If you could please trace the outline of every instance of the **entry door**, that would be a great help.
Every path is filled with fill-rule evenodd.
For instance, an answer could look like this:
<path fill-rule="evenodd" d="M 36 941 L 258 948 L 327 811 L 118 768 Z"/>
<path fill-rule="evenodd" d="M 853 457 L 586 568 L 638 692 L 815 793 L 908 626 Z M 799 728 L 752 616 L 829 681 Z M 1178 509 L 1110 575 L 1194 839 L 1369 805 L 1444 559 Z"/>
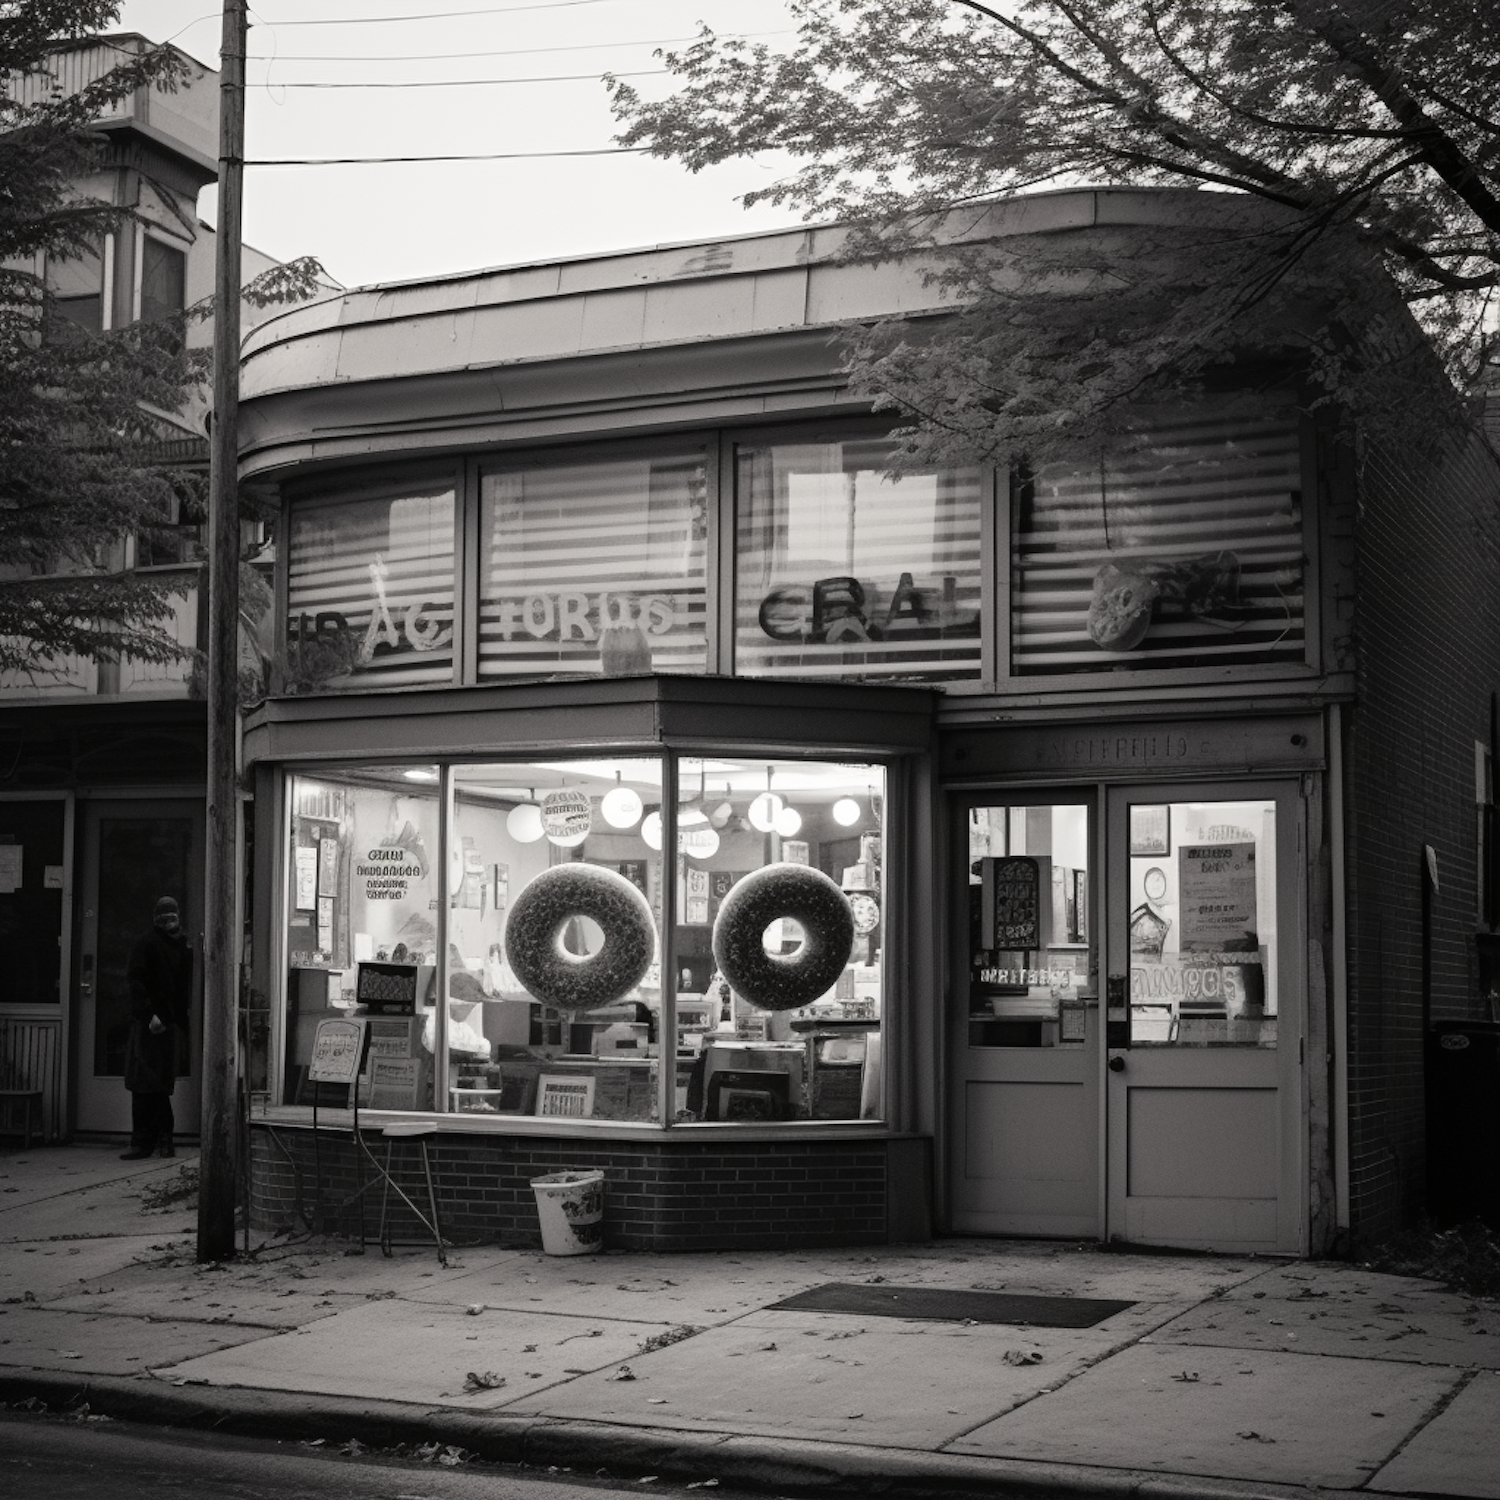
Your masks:
<path fill-rule="evenodd" d="M 949 1189 L 951 1226 L 958 1231 L 1020 1235 L 1097 1237 L 1101 1232 L 1099 1105 L 1101 1067 L 1093 886 L 1089 878 L 1094 844 L 1092 799 L 1078 792 L 1041 796 L 999 793 L 967 800 L 954 809 L 955 860 L 949 1028 Z"/>
<path fill-rule="evenodd" d="M 201 802 L 183 800 L 92 802 L 84 812 L 81 894 L 82 916 L 77 991 L 77 1128 L 86 1131 L 127 1132 L 130 1128 L 130 1099 L 123 1086 L 124 1055 L 130 1017 L 126 969 L 132 944 L 151 928 L 155 901 L 165 894 L 178 899 L 184 931 L 195 950 L 195 981 L 189 1040 L 192 1074 L 179 1079 L 172 1098 L 177 1129 L 186 1135 L 197 1132 L 199 1116 L 201 948 L 203 869 L 203 815 Z"/>
<path fill-rule="evenodd" d="M 1108 800 L 1107 1045 L 1108 1232 L 1112 1239 L 1156 1245 L 1289 1253 L 1302 1250 L 1301 1055 L 1305 981 L 1297 857 L 1301 804 L 1294 785 L 1264 783 L 1111 789 Z"/>

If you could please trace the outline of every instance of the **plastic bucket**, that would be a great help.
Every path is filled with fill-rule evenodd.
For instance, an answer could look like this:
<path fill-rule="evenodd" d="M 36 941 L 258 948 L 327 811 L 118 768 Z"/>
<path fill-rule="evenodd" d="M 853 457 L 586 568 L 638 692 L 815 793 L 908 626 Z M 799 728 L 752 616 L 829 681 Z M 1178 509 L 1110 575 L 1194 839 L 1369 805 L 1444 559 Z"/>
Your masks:
<path fill-rule="evenodd" d="M 602 1170 L 555 1172 L 530 1180 L 536 1199 L 544 1252 L 550 1255 L 563 1256 L 597 1253 L 603 1249 L 604 1174 Z"/>

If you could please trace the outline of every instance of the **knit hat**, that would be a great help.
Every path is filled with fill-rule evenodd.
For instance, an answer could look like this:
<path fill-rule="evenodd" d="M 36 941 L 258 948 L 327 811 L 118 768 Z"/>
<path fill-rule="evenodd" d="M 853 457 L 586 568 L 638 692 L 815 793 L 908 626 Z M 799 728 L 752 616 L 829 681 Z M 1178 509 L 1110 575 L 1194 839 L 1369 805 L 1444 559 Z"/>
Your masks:
<path fill-rule="evenodd" d="M 168 913 L 176 914 L 180 911 L 177 900 L 170 896 L 163 896 L 156 902 L 153 914 L 155 918 Z"/>

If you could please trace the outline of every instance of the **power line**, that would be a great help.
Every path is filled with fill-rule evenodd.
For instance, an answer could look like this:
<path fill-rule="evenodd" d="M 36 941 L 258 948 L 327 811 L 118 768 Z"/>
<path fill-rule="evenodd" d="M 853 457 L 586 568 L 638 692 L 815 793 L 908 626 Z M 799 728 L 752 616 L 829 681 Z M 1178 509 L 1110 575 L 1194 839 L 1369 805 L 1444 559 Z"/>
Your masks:
<path fill-rule="evenodd" d="M 528 11 L 551 10 L 576 6 L 613 2 L 613 0 L 547 0 L 547 2 L 402 16 L 368 16 L 364 17 L 262 21 L 263 26 L 276 29 L 298 26 L 345 26 L 365 24 L 388 24 L 410 22 L 423 22 L 436 19 L 488 15 L 499 15 Z"/>
<path fill-rule="evenodd" d="M 605 156 L 643 153 L 647 147 L 603 148 L 555 151 L 437 155 L 391 156 L 332 158 L 247 159 L 242 164 L 248 167 L 267 167 L 423 163 L 432 162 L 457 162 Z"/>
<path fill-rule="evenodd" d="M 616 42 L 582 43 L 530 48 L 510 48 L 437 54 L 407 54 L 400 56 L 308 54 L 249 54 L 247 61 L 326 62 L 356 62 L 360 63 L 453 60 L 465 58 L 530 55 L 544 53 L 593 51 L 620 48 L 675 45 L 697 41 L 697 36 L 629 40 Z M 793 35 L 789 29 L 776 31 L 722 35 L 720 40 L 748 40 L 754 38 Z"/>
<path fill-rule="evenodd" d="M 577 81 L 599 82 L 601 73 L 489 79 L 388 81 L 316 81 L 266 82 L 257 86 L 269 89 L 387 89 L 444 88 L 470 86 L 488 86 Z M 666 68 L 614 73 L 613 77 L 664 76 Z"/>

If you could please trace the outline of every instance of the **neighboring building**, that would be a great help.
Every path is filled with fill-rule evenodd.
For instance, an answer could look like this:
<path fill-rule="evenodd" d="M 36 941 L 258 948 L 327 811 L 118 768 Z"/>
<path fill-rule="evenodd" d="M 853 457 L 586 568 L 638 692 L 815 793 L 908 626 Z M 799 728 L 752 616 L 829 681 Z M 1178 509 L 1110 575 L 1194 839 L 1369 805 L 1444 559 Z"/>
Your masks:
<path fill-rule="evenodd" d="M 124 968 L 131 941 L 149 927 L 156 894 L 177 894 L 194 944 L 202 924 L 205 709 L 190 689 L 191 663 L 99 662 L 76 657 L 39 663 L 33 671 L 0 674 L 0 848 L 20 848 L 19 867 L 0 875 L 0 928 L 8 958 L 0 985 L 0 1082 L 43 1089 L 49 1139 L 80 1131 L 129 1131 L 129 1099 L 120 1082 L 127 1017 Z M 38 264 L 67 319 L 94 333 L 179 312 L 213 294 L 216 235 L 197 215 L 197 194 L 216 179 L 218 74 L 196 65 L 174 92 L 140 89 L 98 124 L 109 145 L 99 171 L 76 185 L 79 194 L 134 208 L 141 219 L 131 230 L 107 236 L 96 256 Z M 136 536 L 121 538 L 101 568 L 146 570 L 179 586 L 172 629 L 183 646 L 195 647 L 206 629 L 198 584 L 204 528 L 174 513 Z M 58 47 L 51 78 L 32 74 L 18 84 L 19 97 L 72 92 L 152 45 L 139 35 L 118 35 Z M 158 413 L 162 459 L 207 469 L 202 400 L 183 412 Z M 180 1129 L 197 1129 L 196 1070 L 177 1092 Z M 246 247 L 243 272 L 247 281 L 276 262 Z M 210 346 L 212 323 L 189 324 L 188 343 Z M 244 304 L 247 325 L 266 313 Z"/>
<path fill-rule="evenodd" d="M 318 1080 L 314 1052 L 329 1020 L 368 1018 L 367 1110 L 433 1119 L 438 1197 L 450 1234 L 523 1243 L 537 1232 L 528 1177 L 565 1166 L 607 1170 L 609 1239 L 652 1249 L 875 1242 L 948 1232 L 1049 1235 L 1301 1255 L 1323 1253 L 1408 1221 L 1423 1202 L 1423 1016 L 1483 1017 L 1474 934 L 1494 930 L 1494 895 L 1482 877 L 1500 663 L 1500 467 L 1480 439 L 1433 472 L 1366 440 L 1361 472 L 1327 412 L 1310 418 L 1294 378 L 1152 414 L 1147 442 L 1118 460 L 1048 467 L 1023 482 L 982 468 L 885 477 L 886 426 L 846 392 L 834 332 L 854 319 L 941 314 L 914 265 L 841 265 L 838 229 L 806 229 L 366 289 L 273 318 L 246 341 L 242 472 L 281 485 L 277 575 L 281 690 L 248 718 L 244 750 L 255 788 L 253 995 L 252 1220 L 262 1229 L 318 1214 L 353 1229 L 358 1175 L 340 1089 Z M 790 1013 L 722 1001 L 711 940 L 722 906 L 747 872 L 778 861 L 820 866 L 849 893 L 858 935 L 847 966 Z M 544 869 L 580 860 L 624 875 L 653 907 L 657 961 L 612 1010 L 565 1014 L 531 964 L 555 949 L 546 928 L 519 943 L 506 916 Z M 1186 191 L 1070 190 L 997 206 L 979 235 L 1131 233 L 1199 222 L 1222 199 Z M 594 951 L 581 920 L 565 929 L 571 952 Z"/>

